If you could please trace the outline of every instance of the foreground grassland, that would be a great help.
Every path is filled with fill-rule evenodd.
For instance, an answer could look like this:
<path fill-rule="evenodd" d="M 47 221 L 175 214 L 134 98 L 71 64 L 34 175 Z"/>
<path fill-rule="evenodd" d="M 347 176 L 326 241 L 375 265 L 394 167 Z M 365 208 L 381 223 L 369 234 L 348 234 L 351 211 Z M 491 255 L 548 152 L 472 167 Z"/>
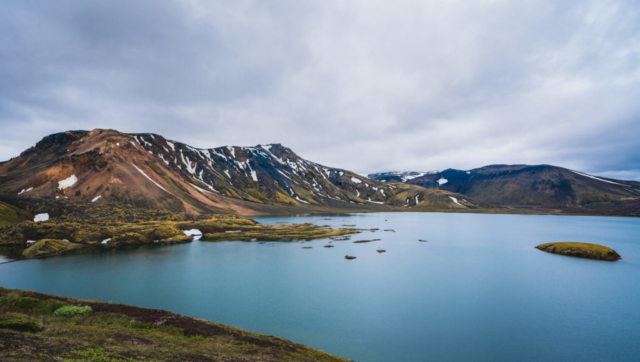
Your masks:
<path fill-rule="evenodd" d="M 32 292 L 0 288 L 0 360 L 5 361 L 136 361 L 140 360 L 147 361 L 348 361 L 344 359 L 281 338 L 257 334 L 203 320 L 183 316 L 167 311 L 94 301 L 86 301 Z"/>
<path fill-rule="evenodd" d="M 536 248 L 543 251 L 556 254 L 570 256 L 592 259 L 598 260 L 613 261 L 621 259 L 621 256 L 614 250 L 608 247 L 596 244 L 575 242 L 557 242 L 553 243 L 548 243 L 537 246 Z"/>
<path fill-rule="evenodd" d="M 28 212 L 7 204 L 0 201 L 0 228 L 10 225 L 18 223 L 29 219 L 30 215 Z"/>
<path fill-rule="evenodd" d="M 116 205 L 103 203 L 99 204 L 67 200 L 21 199 L 21 206 L 33 213 L 49 213 L 49 220 L 41 222 L 26 221 L 0 228 L 0 246 L 11 246 L 22 248 L 22 257 L 31 258 L 51 256 L 70 250 L 82 248 L 116 248 L 147 244 L 170 244 L 191 242 L 193 237 L 185 235 L 184 231 L 196 229 L 206 236 L 206 240 L 293 240 L 300 239 L 308 240 L 357 233 L 355 229 L 334 229 L 307 224 L 270 226 L 260 225 L 254 220 L 230 214 L 217 214 L 202 216 L 194 216 L 181 213 L 138 209 L 128 206 Z"/>

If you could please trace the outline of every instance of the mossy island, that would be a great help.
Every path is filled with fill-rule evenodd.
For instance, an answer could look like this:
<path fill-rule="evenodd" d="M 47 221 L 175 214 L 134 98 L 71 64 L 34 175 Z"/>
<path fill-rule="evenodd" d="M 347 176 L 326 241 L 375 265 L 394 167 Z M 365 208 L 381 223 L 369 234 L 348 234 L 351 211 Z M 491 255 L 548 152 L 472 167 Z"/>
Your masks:
<path fill-rule="evenodd" d="M 615 261 L 621 259 L 621 256 L 614 250 L 608 247 L 597 244 L 574 242 L 555 242 L 553 243 L 546 243 L 535 247 L 538 249 L 547 252 L 555 254 L 591 259 L 609 261 Z"/>

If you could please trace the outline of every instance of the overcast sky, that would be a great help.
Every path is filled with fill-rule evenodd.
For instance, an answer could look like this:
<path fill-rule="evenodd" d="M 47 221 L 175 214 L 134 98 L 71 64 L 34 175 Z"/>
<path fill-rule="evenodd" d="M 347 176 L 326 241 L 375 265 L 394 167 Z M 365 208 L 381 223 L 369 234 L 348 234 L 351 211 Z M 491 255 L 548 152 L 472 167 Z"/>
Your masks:
<path fill-rule="evenodd" d="M 395 170 L 469 169 L 496 163 L 554 164 L 603 176 L 640 180 L 640 6 L 637 1 L 559 1 L 555 0 L 471 1 L 338 0 L 130 1 L 59 1 L 0 0 L 0 159 L 12 158 L 48 134 L 75 129 L 113 128 L 124 132 L 151 132 L 201 148 L 281 143 L 309 160 L 362 173 Z"/>

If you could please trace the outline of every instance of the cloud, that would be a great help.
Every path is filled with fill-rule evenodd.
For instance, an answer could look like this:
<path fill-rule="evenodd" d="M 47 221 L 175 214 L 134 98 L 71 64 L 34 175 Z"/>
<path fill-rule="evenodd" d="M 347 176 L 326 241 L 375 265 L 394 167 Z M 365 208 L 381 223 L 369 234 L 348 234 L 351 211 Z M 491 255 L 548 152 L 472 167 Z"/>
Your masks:
<path fill-rule="evenodd" d="M 153 132 L 200 147 L 280 142 L 309 160 L 362 173 L 391 170 L 468 169 L 496 163 L 554 164 L 593 173 L 640 179 L 640 50 L 640 12 L 632 1 L 589 1 L 573 3 L 550 1 L 323 1 L 124 1 L 94 2 L 72 1 L 45 2 L 25 1 L 0 3 L 0 124 L 2 128 L 0 158 L 11 158 L 49 133 L 73 129 L 112 128 L 127 132 Z"/>

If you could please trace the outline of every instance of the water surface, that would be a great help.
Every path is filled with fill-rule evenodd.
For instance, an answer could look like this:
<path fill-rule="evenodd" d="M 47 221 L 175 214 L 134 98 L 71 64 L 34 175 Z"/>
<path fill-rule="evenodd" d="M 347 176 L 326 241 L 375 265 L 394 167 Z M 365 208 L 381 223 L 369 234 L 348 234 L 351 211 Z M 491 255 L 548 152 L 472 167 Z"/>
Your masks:
<path fill-rule="evenodd" d="M 640 218 L 413 213 L 379 213 L 314 217 L 271 217 L 258 219 L 261 223 L 306 222 L 335 226 L 356 224 L 360 228 L 380 228 L 378 232 L 367 232 L 354 236 L 351 241 L 333 241 L 334 248 L 323 248 L 328 239 L 305 242 L 197 242 L 181 245 L 105 251 L 92 250 L 40 260 L 23 261 L 0 265 L 0 286 L 89 299 L 97 299 L 163 309 L 271 335 L 276 335 L 338 355 L 363 361 L 473 361 L 577 361 L 640 360 Z M 624 258 L 617 262 L 594 261 L 548 254 L 533 248 L 538 244 L 555 241 L 599 242 L 615 249 Z M 382 238 L 374 243 L 354 244 L 352 240 Z M 346 254 L 357 256 L 357 260 L 344 260 Z M 377 248 L 387 249 L 387 253 L 376 253 Z"/>

